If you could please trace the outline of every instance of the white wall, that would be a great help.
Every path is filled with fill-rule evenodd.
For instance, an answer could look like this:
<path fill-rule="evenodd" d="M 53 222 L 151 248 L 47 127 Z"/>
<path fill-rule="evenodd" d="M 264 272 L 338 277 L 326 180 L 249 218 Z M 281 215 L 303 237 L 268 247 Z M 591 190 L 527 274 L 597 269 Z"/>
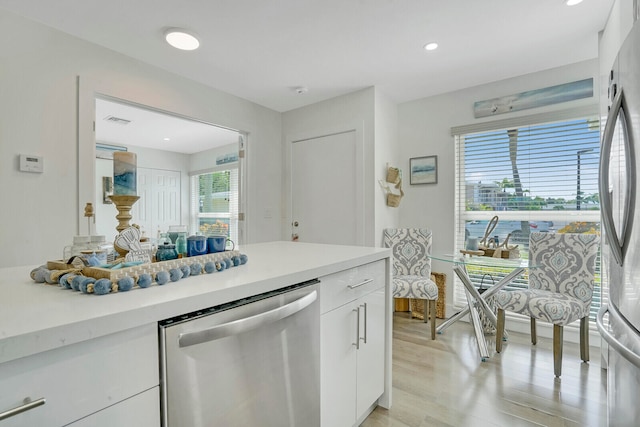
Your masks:
<path fill-rule="evenodd" d="M 180 77 L 4 11 L 0 11 L 0 112 L 2 119 L 0 127 L 0 179 L 4 208 L 0 212 L 0 267 L 41 264 L 57 257 L 85 222 L 82 216 L 85 202 L 92 201 L 96 204 L 93 160 L 87 147 L 92 147 L 92 138 L 86 138 L 87 130 L 92 124 L 86 118 L 96 92 L 155 107 L 233 129 L 248 132 L 248 241 L 255 242 L 280 239 L 281 145 L 281 114 L 264 107 Z M 44 174 L 18 172 L 18 154 L 38 155 L 44 157 Z M 274 213 L 270 219 L 258 214 L 267 208 Z M 80 91 L 76 77 L 80 75 Z"/>
<path fill-rule="evenodd" d="M 229 144 L 200 152 L 189 156 L 189 172 L 195 172 L 210 169 L 215 166 L 217 157 L 222 155 L 238 153 L 238 142 L 233 144 Z"/>
<path fill-rule="evenodd" d="M 400 165 L 404 170 L 408 170 L 410 158 L 432 155 L 438 155 L 438 183 L 425 185 L 407 185 L 400 212 L 400 227 L 414 227 L 425 226 L 433 230 L 433 254 L 452 253 L 454 237 L 454 140 L 450 133 L 451 127 L 527 115 L 588 105 L 598 105 L 598 60 L 592 60 L 466 89 L 401 104 L 398 107 L 398 141 L 400 141 Z M 474 102 L 584 79 L 594 77 L 594 98 L 578 100 L 546 107 L 533 109 L 476 120 L 473 115 L 473 106 Z M 452 315 L 453 289 L 452 291 L 453 275 L 450 264 L 435 261 L 432 270 L 447 273 L 447 313 Z"/>
<path fill-rule="evenodd" d="M 285 177 L 290 177 L 290 167 L 288 163 L 287 154 L 291 142 L 297 140 L 314 136 L 325 135 L 352 129 L 357 129 L 364 148 L 364 204 L 365 216 L 364 223 L 365 246 L 374 246 L 377 242 L 374 236 L 375 217 L 374 188 L 374 114 L 375 88 L 368 88 L 353 93 L 283 113 L 282 119 L 284 168 Z M 290 239 L 291 208 L 290 185 L 288 178 L 284 178 L 283 187 L 283 200 L 282 239 Z"/>
<path fill-rule="evenodd" d="M 379 90 L 375 90 L 375 97 L 375 158 L 374 162 L 375 170 L 374 197 L 375 209 L 374 246 L 382 246 L 382 235 L 384 228 L 397 227 L 399 222 L 400 212 L 404 204 L 403 200 L 398 208 L 386 206 L 386 194 L 379 184 L 379 180 L 384 182 L 386 178 L 387 166 L 399 167 L 400 152 L 400 142 L 398 138 L 398 123 L 397 104 Z M 408 185 L 408 172 L 403 169 L 403 189 Z M 397 194 L 397 190 L 393 187 L 393 191 Z"/>

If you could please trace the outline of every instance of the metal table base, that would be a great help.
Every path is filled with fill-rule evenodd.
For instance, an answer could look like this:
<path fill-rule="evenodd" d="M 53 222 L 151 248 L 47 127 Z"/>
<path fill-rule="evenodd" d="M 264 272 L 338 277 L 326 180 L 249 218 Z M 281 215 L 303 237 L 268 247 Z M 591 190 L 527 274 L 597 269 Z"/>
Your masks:
<path fill-rule="evenodd" d="M 489 353 L 480 318 L 478 308 L 479 307 L 493 326 L 497 328 L 497 319 L 495 314 L 487 304 L 486 299 L 496 293 L 518 276 L 525 270 L 525 267 L 515 267 L 514 270 L 500 280 L 488 290 L 481 295 L 471 282 L 464 263 L 457 263 L 453 265 L 453 270 L 460 279 L 465 287 L 465 291 L 468 307 L 452 316 L 445 321 L 436 329 L 437 333 L 441 334 L 451 325 L 465 316 L 469 314 L 473 328 L 482 362 L 489 358 Z M 507 335 L 505 330 L 505 339 Z"/>

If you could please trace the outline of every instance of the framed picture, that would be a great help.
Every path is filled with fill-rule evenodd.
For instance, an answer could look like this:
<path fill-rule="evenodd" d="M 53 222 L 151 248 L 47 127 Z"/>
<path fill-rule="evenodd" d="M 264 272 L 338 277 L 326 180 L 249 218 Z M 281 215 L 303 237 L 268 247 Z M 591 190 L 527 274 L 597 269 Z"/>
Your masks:
<path fill-rule="evenodd" d="M 433 184 L 437 183 L 437 156 L 429 156 L 413 158 L 410 159 L 410 185 L 421 184 Z"/>

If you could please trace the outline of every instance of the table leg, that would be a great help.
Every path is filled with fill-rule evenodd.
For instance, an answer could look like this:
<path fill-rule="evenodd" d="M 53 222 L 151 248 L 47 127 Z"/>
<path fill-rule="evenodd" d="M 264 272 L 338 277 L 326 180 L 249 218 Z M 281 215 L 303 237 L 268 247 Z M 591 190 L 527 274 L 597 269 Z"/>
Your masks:
<path fill-rule="evenodd" d="M 437 332 L 440 334 L 454 323 L 469 313 L 477 340 L 479 352 L 483 361 L 489 357 L 488 350 L 476 304 L 477 303 L 494 327 L 497 327 L 497 319 L 495 314 L 487 304 L 486 299 L 496 293 L 518 276 L 524 271 L 523 267 L 516 268 L 510 273 L 500 280 L 488 290 L 482 294 L 474 287 L 469 277 L 465 265 L 458 264 L 453 267 L 454 272 L 460 279 L 465 287 L 465 292 L 467 299 L 468 307 L 452 316 L 444 322 L 437 328 Z M 504 336 L 505 340 L 507 336 L 506 330 Z"/>
<path fill-rule="evenodd" d="M 523 272 L 524 268 L 520 267 L 515 269 L 510 273 L 500 280 L 488 290 L 481 295 L 469 280 L 468 287 L 465 285 L 476 299 L 485 314 L 493 326 L 497 329 L 497 319 L 496 315 L 486 302 L 487 298 L 491 297 Z M 505 330 L 505 338 L 508 336 Z"/>
<path fill-rule="evenodd" d="M 470 310 L 468 307 L 465 308 L 447 319 L 438 326 L 436 330 L 438 334 L 440 334 L 444 332 L 447 328 L 460 319 L 468 314 Z"/>
<path fill-rule="evenodd" d="M 488 348 L 484 334 L 481 321 L 477 310 L 474 304 L 473 298 L 467 289 L 465 289 L 467 299 L 470 312 L 471 323 L 475 333 L 479 353 L 483 362 L 489 358 L 489 353 Z"/>

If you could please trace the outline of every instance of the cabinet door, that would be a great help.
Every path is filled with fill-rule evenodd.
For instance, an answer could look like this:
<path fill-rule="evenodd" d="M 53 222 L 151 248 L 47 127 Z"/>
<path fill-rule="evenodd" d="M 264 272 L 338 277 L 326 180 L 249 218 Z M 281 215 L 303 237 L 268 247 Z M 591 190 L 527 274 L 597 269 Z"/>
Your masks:
<path fill-rule="evenodd" d="M 357 353 L 357 418 L 359 419 L 363 414 L 384 392 L 385 346 L 385 292 L 383 287 L 367 295 L 356 302 L 361 308 L 360 337 L 364 337 L 366 328 L 366 343 L 361 339 L 360 347 Z M 366 320 L 364 309 L 366 303 Z"/>
<path fill-rule="evenodd" d="M 159 387 L 155 387 L 91 415 L 69 425 L 71 427 L 102 427 L 125 426 L 148 427 L 160 427 Z"/>
<path fill-rule="evenodd" d="M 157 325 L 153 323 L 145 325 L 0 364 L 0 412 L 21 406 L 27 397 L 34 401 L 43 398 L 46 404 L 0 421 L 1 427 L 46 426 L 61 426 L 95 413 L 107 407 L 158 385 L 159 379 Z"/>
<path fill-rule="evenodd" d="M 355 423 L 356 411 L 355 407 L 356 397 L 356 348 L 355 344 L 357 337 L 357 307 L 356 303 L 352 302 L 337 308 L 321 316 L 321 426 L 326 427 L 336 427 L 351 426 Z"/>

